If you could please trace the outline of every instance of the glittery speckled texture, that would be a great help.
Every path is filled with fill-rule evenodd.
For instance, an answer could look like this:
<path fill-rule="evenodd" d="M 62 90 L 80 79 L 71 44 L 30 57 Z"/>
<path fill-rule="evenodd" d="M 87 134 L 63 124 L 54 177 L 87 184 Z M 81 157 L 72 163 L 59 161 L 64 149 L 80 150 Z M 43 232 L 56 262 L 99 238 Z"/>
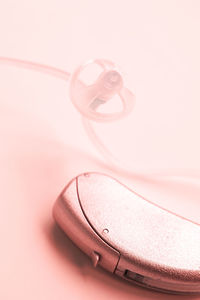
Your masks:
<path fill-rule="evenodd" d="M 96 230 L 101 237 L 121 253 L 121 258 L 117 269 L 122 272 L 128 269 L 158 281 L 159 287 L 159 281 L 168 283 L 175 284 L 174 289 L 179 289 L 183 291 L 200 291 L 200 226 L 166 211 L 144 199 L 116 181 L 106 176 L 98 174 L 90 174 L 90 176 L 82 176 L 78 177 L 78 191 L 81 204 L 85 214 L 91 224 Z"/>

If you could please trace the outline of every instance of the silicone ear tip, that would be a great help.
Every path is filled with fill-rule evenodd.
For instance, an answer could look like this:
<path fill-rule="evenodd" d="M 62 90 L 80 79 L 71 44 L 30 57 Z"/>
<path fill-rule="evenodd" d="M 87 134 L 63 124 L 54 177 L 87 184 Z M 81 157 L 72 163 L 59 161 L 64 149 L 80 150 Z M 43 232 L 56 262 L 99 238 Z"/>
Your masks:
<path fill-rule="evenodd" d="M 72 74 L 70 84 L 70 97 L 73 103 L 79 112 L 85 117 L 91 120 L 99 122 L 107 122 L 116 120 L 121 118 L 128 114 L 132 109 L 134 100 L 134 96 L 128 89 L 123 86 L 123 79 L 120 73 L 112 62 L 105 60 L 95 59 L 97 60 L 91 60 L 84 64 L 78 67 L 76 71 Z M 79 78 L 82 71 L 90 64 L 94 64 L 95 63 L 102 67 L 102 72 L 99 77 L 94 84 L 86 86 Z M 109 113 L 109 114 L 97 112 L 97 107 L 112 98 L 115 94 L 118 94 L 123 104 L 123 109 L 121 112 L 113 113 Z M 96 106 L 97 99 L 100 100 Z M 95 105 L 92 105 L 93 101 L 95 101 Z"/>

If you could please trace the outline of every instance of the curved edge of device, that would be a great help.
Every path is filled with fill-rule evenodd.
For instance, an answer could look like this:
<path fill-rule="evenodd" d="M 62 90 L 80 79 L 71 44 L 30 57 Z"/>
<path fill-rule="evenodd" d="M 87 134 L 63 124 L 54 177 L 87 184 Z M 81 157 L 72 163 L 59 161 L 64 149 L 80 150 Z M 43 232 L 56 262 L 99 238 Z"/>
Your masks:
<path fill-rule="evenodd" d="M 78 176 L 70 181 L 58 197 L 53 208 L 53 216 L 57 223 L 72 241 L 85 253 L 90 257 L 95 267 L 98 265 L 102 267 L 108 271 L 117 275 L 130 282 L 145 288 L 161 292 L 173 294 L 194 295 L 200 294 L 200 283 L 195 282 L 186 284 L 184 282 L 176 280 L 169 282 L 161 280 L 162 275 L 160 276 L 154 276 L 155 274 L 150 277 L 134 272 L 134 261 L 132 261 L 121 253 L 101 237 L 89 221 L 82 207 L 81 199 L 79 199 L 78 186 L 78 178 L 81 176 L 86 176 L 92 173 L 86 173 Z M 107 176 L 103 174 L 98 174 L 102 176 Z"/>
<path fill-rule="evenodd" d="M 91 226 L 88 222 L 82 210 L 79 200 L 77 190 L 77 178 L 73 178 L 69 183 L 64 189 L 59 196 L 56 201 L 53 208 L 53 216 L 57 223 L 72 241 L 85 253 L 90 257 L 92 261 L 94 266 L 100 265 L 109 272 L 114 273 L 119 260 L 120 255 L 118 251 L 117 251 L 106 243 L 100 237 Z"/>

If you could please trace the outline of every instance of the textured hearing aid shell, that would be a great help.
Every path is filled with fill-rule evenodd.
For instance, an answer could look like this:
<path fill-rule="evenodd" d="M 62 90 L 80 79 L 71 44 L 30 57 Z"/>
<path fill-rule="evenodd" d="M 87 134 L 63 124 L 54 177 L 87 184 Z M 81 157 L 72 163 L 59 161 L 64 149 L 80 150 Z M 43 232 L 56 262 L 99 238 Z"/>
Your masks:
<path fill-rule="evenodd" d="M 114 64 L 107 60 L 97 59 L 95 60 L 91 60 L 77 68 L 75 72 L 71 76 L 69 92 L 70 90 L 70 97 L 73 103 L 79 112 L 85 117 L 94 121 L 103 122 L 107 122 L 122 118 L 123 117 L 132 111 L 133 106 L 134 102 L 134 95 L 124 86 L 122 77 L 120 73 L 116 68 Z M 122 111 L 113 113 L 107 113 L 107 114 L 98 112 L 91 107 L 93 107 L 92 103 L 97 99 L 104 103 L 111 99 L 114 95 L 118 95 L 122 102 L 123 107 Z M 95 82 L 88 86 L 80 80 L 80 76 L 83 70 L 90 64 L 97 64 L 102 68 L 102 72 Z"/>
<path fill-rule="evenodd" d="M 152 203 L 146 200 L 141 196 L 135 193 L 111 177 L 97 173 L 87 173 L 78 176 L 70 182 L 57 199 L 53 209 L 53 214 L 56 221 L 64 231 L 78 247 L 91 257 L 94 265 L 99 265 L 106 269 L 110 272 L 118 275 L 129 281 L 144 287 L 169 293 L 188 294 L 195 294 L 200 293 L 200 226 L 192 222 L 167 211 Z"/>

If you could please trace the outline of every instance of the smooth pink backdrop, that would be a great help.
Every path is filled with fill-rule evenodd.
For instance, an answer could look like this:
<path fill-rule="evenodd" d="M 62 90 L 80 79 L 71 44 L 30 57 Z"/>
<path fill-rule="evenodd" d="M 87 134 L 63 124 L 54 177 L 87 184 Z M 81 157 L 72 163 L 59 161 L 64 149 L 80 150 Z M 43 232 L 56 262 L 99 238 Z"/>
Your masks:
<path fill-rule="evenodd" d="M 107 0 L 61 1 L 40 1 L 8 0 L 0 2 L 0 56 L 16 57 L 56 66 L 71 72 L 83 61 L 92 58 L 108 58 L 120 65 L 125 75 L 126 83 L 136 96 L 136 103 L 134 111 L 127 119 L 110 124 L 96 124 L 96 129 L 105 142 L 116 155 L 130 164 L 130 169 L 146 171 L 157 170 L 178 169 L 179 173 L 193 175 L 190 179 L 179 180 L 178 178 L 163 177 L 146 180 L 134 174 L 116 174 L 103 162 L 88 139 L 82 127 L 79 114 L 75 110 L 68 97 L 68 84 L 63 81 L 35 72 L 1 64 L 0 69 L 0 233 L 1 240 L 0 257 L 0 299 L 5 300 L 45 300 L 66 299 L 81 300 L 176 299 L 180 297 L 150 292 L 130 285 L 108 274 L 100 269 L 93 269 L 88 258 L 77 249 L 54 224 L 51 214 L 51 209 L 55 199 L 67 182 L 74 176 L 85 171 L 102 171 L 119 179 L 146 197 L 199 223 L 200 191 L 200 152 L 199 131 L 200 91 L 199 87 L 200 69 L 200 4 L 199 0 L 139 1 L 130 0 L 120 1 Z"/>

